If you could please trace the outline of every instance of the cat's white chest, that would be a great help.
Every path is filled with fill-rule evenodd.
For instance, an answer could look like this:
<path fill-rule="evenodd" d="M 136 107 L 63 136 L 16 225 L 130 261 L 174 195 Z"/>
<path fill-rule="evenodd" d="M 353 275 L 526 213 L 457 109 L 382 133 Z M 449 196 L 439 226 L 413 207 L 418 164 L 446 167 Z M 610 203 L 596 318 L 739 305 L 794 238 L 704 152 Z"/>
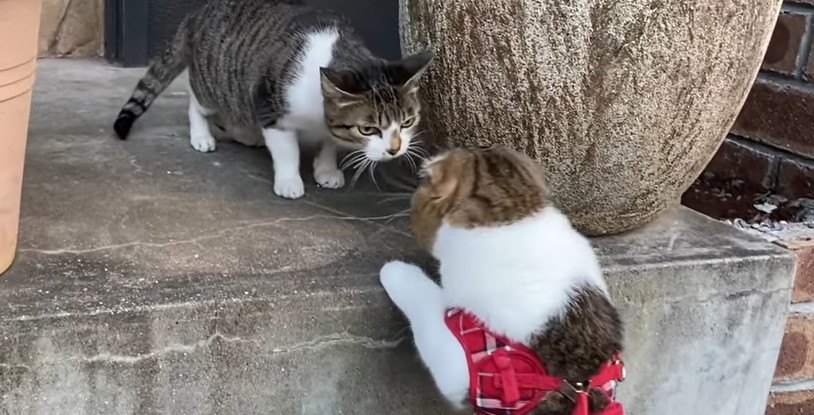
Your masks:
<path fill-rule="evenodd" d="M 335 28 L 327 28 L 307 35 L 303 53 L 297 65 L 294 80 L 285 92 L 287 107 L 287 114 L 278 121 L 278 125 L 285 129 L 307 133 L 307 135 L 319 135 L 328 133 L 324 118 L 323 98 L 321 90 L 320 68 L 328 66 L 332 60 L 334 46 L 340 36 Z"/>

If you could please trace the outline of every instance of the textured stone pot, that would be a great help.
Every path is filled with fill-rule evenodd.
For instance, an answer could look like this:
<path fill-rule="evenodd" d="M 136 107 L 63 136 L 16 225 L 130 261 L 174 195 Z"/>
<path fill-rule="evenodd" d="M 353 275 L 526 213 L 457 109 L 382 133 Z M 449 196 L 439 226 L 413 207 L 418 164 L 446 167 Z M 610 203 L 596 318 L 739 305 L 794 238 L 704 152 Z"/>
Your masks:
<path fill-rule="evenodd" d="M 10 265 L 13 259 L 17 243 L 24 158 L 30 110 L 31 97 L 35 74 L 41 2 L 37 0 L 0 0 L 0 273 L 4 272 Z"/>
<path fill-rule="evenodd" d="M 735 119 L 758 70 L 780 7 L 781 0 L 710 1 L 614 0 L 400 0 L 401 36 L 405 54 L 427 47 L 437 54 L 423 88 L 429 109 L 428 126 L 443 147 L 501 143 L 525 152 L 545 164 L 555 201 L 569 215 L 580 230 L 593 235 L 618 233 L 643 225 L 665 209 L 678 203 L 681 195 L 710 160 Z"/>

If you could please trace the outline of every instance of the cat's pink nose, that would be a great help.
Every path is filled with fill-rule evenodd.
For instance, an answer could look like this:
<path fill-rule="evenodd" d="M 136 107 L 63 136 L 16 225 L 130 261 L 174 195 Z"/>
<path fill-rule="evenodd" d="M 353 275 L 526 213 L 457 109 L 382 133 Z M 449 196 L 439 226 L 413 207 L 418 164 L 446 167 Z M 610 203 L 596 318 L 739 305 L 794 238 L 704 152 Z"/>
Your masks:
<path fill-rule="evenodd" d="M 397 153 L 401 146 L 401 138 L 398 132 L 397 132 L 392 135 L 392 136 L 390 140 L 389 145 L 387 152 L 391 155 L 395 155 Z"/>

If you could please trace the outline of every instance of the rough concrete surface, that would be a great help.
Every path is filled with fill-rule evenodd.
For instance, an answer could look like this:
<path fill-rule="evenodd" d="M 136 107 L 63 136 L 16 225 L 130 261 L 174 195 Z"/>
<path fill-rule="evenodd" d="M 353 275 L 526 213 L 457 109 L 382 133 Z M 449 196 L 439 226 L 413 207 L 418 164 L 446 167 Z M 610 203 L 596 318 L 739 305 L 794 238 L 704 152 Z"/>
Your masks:
<path fill-rule="evenodd" d="M 42 12 L 40 22 L 39 47 L 39 56 L 47 56 L 89 57 L 100 54 L 104 46 L 104 0 L 35 0 L 42 1 Z"/>
<path fill-rule="evenodd" d="M 20 252 L 15 266 L 0 278 L 0 415 L 236 414 L 425 414 L 448 413 L 412 347 L 407 326 L 377 283 L 377 271 L 384 261 L 400 257 L 432 267 L 406 231 L 407 198 L 363 185 L 352 191 L 331 191 L 308 187 L 305 199 L 287 202 L 272 195 L 270 158 L 264 151 L 224 142 L 211 154 L 196 153 L 187 143 L 186 96 L 175 84 L 137 125 L 129 142 L 116 141 L 110 131 L 111 121 L 143 71 L 114 68 L 96 61 L 41 61 L 26 166 Z M 619 389 L 628 413 L 640 415 L 757 415 L 763 412 L 781 339 L 793 272 L 793 258 L 787 252 L 685 209 L 670 212 L 638 232 L 595 240 L 615 298 L 627 323 L 628 380 Z"/>
<path fill-rule="evenodd" d="M 566 1 L 556 0 L 482 0 L 476 1 L 400 0 L 402 45 L 406 53 L 428 48 L 437 56 L 424 82 L 427 101 L 437 111 L 430 119 L 432 128 L 445 145 L 507 144 L 536 158 L 546 166 L 554 197 L 579 228 L 594 235 L 611 234 L 639 227 L 670 207 L 678 206 L 680 197 L 709 162 L 734 121 L 758 71 L 782 1 L 776 0 L 707 1 L 617 0 Z"/>

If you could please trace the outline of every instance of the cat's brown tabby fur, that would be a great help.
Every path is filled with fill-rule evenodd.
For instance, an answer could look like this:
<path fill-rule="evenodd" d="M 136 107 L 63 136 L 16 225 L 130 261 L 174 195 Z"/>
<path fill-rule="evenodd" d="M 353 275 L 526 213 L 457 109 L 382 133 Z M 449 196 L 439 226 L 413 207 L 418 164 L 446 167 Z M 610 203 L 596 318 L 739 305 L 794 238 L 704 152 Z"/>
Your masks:
<path fill-rule="evenodd" d="M 414 195 L 411 219 L 412 231 L 424 248 L 431 247 L 443 219 L 455 227 L 469 228 L 509 224 L 542 210 L 547 204 L 547 192 L 540 169 L 532 161 L 502 147 L 474 151 L 459 149 L 445 153 L 442 157 L 428 162 L 422 182 Z"/>

